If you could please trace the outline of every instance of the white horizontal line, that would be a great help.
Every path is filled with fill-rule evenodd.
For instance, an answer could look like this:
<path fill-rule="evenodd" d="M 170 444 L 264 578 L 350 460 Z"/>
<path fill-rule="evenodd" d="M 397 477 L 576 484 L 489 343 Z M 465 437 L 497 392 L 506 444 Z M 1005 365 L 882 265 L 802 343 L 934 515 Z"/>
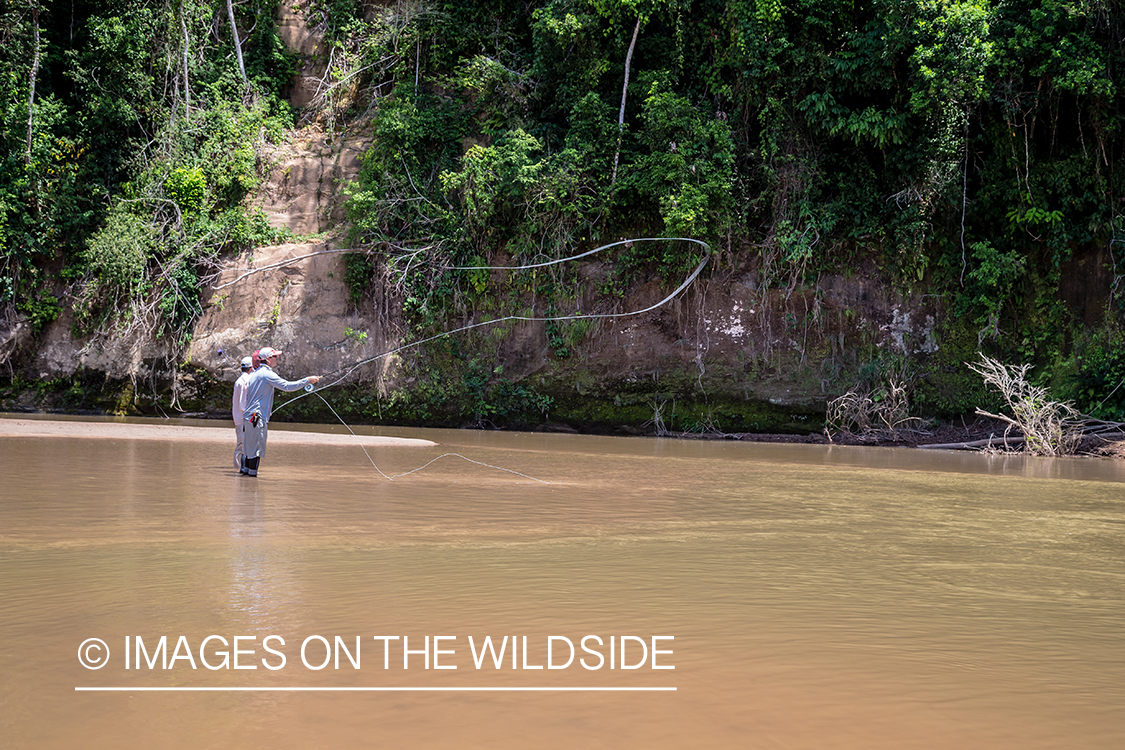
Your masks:
<path fill-rule="evenodd" d="M 632 692 L 677 691 L 677 687 L 308 687 L 254 687 L 246 686 L 224 687 L 136 687 L 110 686 L 108 687 L 75 687 L 75 692 L 327 692 L 522 692 Z"/>

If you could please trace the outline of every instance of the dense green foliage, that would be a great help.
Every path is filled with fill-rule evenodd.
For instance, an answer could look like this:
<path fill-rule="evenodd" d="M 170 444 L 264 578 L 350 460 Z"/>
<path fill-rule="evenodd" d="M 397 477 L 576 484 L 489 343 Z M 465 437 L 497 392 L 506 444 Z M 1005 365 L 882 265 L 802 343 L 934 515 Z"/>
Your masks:
<path fill-rule="evenodd" d="M 434 328 L 454 306 L 469 304 L 487 310 L 525 306 L 530 293 L 541 311 L 569 305 L 565 271 L 531 273 L 503 300 L 484 271 L 452 271 L 448 267 L 558 258 L 625 236 L 687 236 L 711 242 L 728 268 L 753 269 L 764 288 L 812 285 L 819 274 L 873 266 L 903 293 L 934 295 L 948 314 L 943 336 L 959 352 L 983 348 L 1037 364 L 1037 374 L 1105 416 L 1119 415 L 1121 399 L 1106 401 L 1121 377 L 1122 256 L 1122 93 L 1116 86 L 1125 57 L 1125 21 L 1119 0 L 511 0 L 364 3 L 357 0 L 304 0 L 305 15 L 326 34 L 331 63 L 322 106 L 330 128 L 369 118 L 376 137 L 349 203 L 358 241 L 383 254 L 418 326 Z M 292 116 L 282 97 L 294 68 L 274 29 L 274 3 L 248 0 L 235 4 L 247 79 L 237 67 L 225 2 L 201 0 L 5 1 L 0 13 L 0 301 L 43 327 L 70 294 L 82 326 L 148 315 L 170 329 L 184 332 L 198 310 L 199 278 L 216 256 L 266 240 L 269 228 L 245 209 L 243 199 L 258 181 L 254 143 L 279 136 Z M 697 261 L 693 244 L 643 244 L 618 250 L 607 292 L 651 277 L 678 278 Z M 1080 320 L 1063 291 L 1076 256 L 1101 259 L 1085 293 L 1099 309 Z M 933 383 L 917 391 L 928 410 L 953 413 L 968 405 Z M 913 367 L 919 378 L 951 368 L 943 355 Z M 348 270 L 357 291 L 374 274 L 358 260 Z M 551 346 L 561 359 L 573 349 L 556 325 Z"/>
<path fill-rule="evenodd" d="M 237 5 L 247 81 L 230 59 L 234 44 L 224 2 L 176 1 L 45 2 L 34 0 L 0 5 L 0 68 L 0 302 L 28 314 L 39 329 L 60 313 L 56 295 L 70 297 L 80 331 L 137 326 L 185 337 L 199 312 L 199 277 L 221 252 L 246 248 L 273 237 L 263 218 L 247 211 L 242 200 L 259 182 L 256 146 L 263 138 L 279 138 L 293 116 L 280 95 L 294 68 L 271 23 L 273 4 L 260 0 Z"/>
<path fill-rule="evenodd" d="M 467 276 L 444 267 L 506 257 L 527 261 L 562 256 L 611 238 L 652 234 L 700 237 L 725 251 L 728 264 L 755 268 L 767 286 L 810 284 L 820 272 L 840 272 L 874 263 L 902 292 L 935 295 L 949 314 L 945 337 L 1039 364 L 1039 374 L 1066 389 L 1091 388 L 1093 359 L 1080 361 L 1073 331 L 1081 325 L 1060 297 L 1060 284 L 1074 253 L 1106 258 L 1105 285 L 1086 288 L 1107 336 L 1119 329 L 1122 225 L 1121 96 L 1116 84 L 1125 29 L 1117 2 L 882 0 L 864 1 L 551 0 L 534 4 L 493 0 L 480 3 L 431 3 L 412 16 L 396 9 L 341 34 L 338 43 L 356 50 L 378 24 L 399 31 L 366 53 L 381 62 L 368 84 L 382 94 L 373 108 L 377 139 L 352 202 L 354 223 L 367 241 L 383 249 L 420 311 L 440 307 L 458 294 L 471 300 L 480 292 Z M 617 257 L 616 273 L 675 276 L 691 265 L 688 248 L 647 246 Z M 918 396 L 937 412 L 957 412 L 969 404 L 927 385 Z M 940 359 L 914 367 L 915 377 L 945 368 Z M 1107 374 L 1092 391 L 1105 396 L 1114 376 Z"/>

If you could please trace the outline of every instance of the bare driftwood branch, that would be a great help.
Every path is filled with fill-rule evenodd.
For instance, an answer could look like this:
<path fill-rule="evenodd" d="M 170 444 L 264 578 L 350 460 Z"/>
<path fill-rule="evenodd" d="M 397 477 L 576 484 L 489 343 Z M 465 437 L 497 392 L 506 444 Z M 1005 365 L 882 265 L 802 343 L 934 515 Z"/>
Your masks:
<path fill-rule="evenodd" d="M 988 449 L 998 446 L 1017 448 L 1034 455 L 1048 456 L 1071 455 L 1083 450 L 1088 451 L 1091 442 L 1109 443 L 1125 433 L 1125 423 L 1100 420 L 1080 413 L 1070 403 L 1051 400 L 1047 389 L 1027 382 L 1027 375 L 1031 365 L 1007 365 L 981 354 L 978 362 L 967 366 L 982 376 L 986 383 L 1000 392 L 1010 413 L 993 413 L 977 408 L 978 415 L 997 420 L 1007 425 L 1004 436 L 970 442 L 920 446 L 925 448 Z"/>
<path fill-rule="evenodd" d="M 1032 365 L 1006 365 L 981 353 L 979 362 L 966 365 L 981 376 L 985 382 L 999 391 L 1012 415 L 993 414 L 977 408 L 977 414 L 999 420 L 1009 425 L 1008 430 L 1016 429 L 1026 440 L 1023 445 L 1025 451 L 1035 455 L 1052 456 L 1073 454 L 1082 438 L 1081 415 L 1069 402 L 1060 402 L 1050 399 L 1047 389 L 1030 383 L 1026 376 Z"/>
<path fill-rule="evenodd" d="M 922 420 L 909 415 L 909 398 L 905 384 L 892 380 L 884 386 L 871 391 L 851 390 L 828 404 L 824 431 L 829 440 L 833 442 L 834 436 L 846 436 L 865 442 L 874 442 L 882 440 L 898 440 L 905 434 L 916 434 L 925 432 L 920 428 Z"/>

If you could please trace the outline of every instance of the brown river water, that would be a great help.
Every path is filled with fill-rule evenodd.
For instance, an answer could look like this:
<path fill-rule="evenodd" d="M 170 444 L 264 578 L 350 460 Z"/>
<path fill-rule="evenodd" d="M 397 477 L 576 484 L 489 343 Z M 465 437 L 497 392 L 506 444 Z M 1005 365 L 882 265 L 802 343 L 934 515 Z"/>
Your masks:
<path fill-rule="evenodd" d="M 356 428 L 356 432 L 427 439 L 438 445 L 333 443 L 315 433 L 347 434 L 343 428 L 309 426 L 273 441 L 256 481 L 232 471 L 233 430 L 208 422 L 161 423 L 142 434 L 117 421 L 41 421 L 50 433 L 4 430 L 20 420 L 0 418 L 0 748 L 603 748 L 1125 748 L 1125 462 L 1089 459 L 1036 460 L 907 450 L 484 432 Z M 379 475 L 408 472 L 449 451 L 458 454 L 390 482 Z M 494 661 L 481 644 L 487 635 L 506 652 Z"/>

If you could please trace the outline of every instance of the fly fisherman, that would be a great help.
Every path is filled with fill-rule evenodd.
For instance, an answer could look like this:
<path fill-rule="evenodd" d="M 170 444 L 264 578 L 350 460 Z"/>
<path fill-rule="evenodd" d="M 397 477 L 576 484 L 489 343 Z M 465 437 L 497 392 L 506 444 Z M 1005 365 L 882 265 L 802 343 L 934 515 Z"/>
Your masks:
<path fill-rule="evenodd" d="M 245 453 L 244 466 L 240 469 L 240 473 L 256 477 L 260 460 L 266 449 L 268 421 L 271 414 L 275 388 L 288 392 L 297 390 L 316 383 L 320 380 L 320 376 L 311 376 L 295 381 L 287 381 L 275 373 L 273 368 L 282 352 L 265 346 L 259 352 L 261 366 L 251 374 L 247 387 L 242 426 Z"/>
<path fill-rule="evenodd" d="M 246 404 L 246 389 L 251 375 L 254 369 L 252 356 L 246 356 L 241 359 L 241 374 L 236 381 L 233 389 L 232 404 L 232 417 L 235 424 L 236 434 L 236 445 L 234 455 L 234 467 L 245 473 L 244 464 L 244 449 L 242 425 Z"/>

